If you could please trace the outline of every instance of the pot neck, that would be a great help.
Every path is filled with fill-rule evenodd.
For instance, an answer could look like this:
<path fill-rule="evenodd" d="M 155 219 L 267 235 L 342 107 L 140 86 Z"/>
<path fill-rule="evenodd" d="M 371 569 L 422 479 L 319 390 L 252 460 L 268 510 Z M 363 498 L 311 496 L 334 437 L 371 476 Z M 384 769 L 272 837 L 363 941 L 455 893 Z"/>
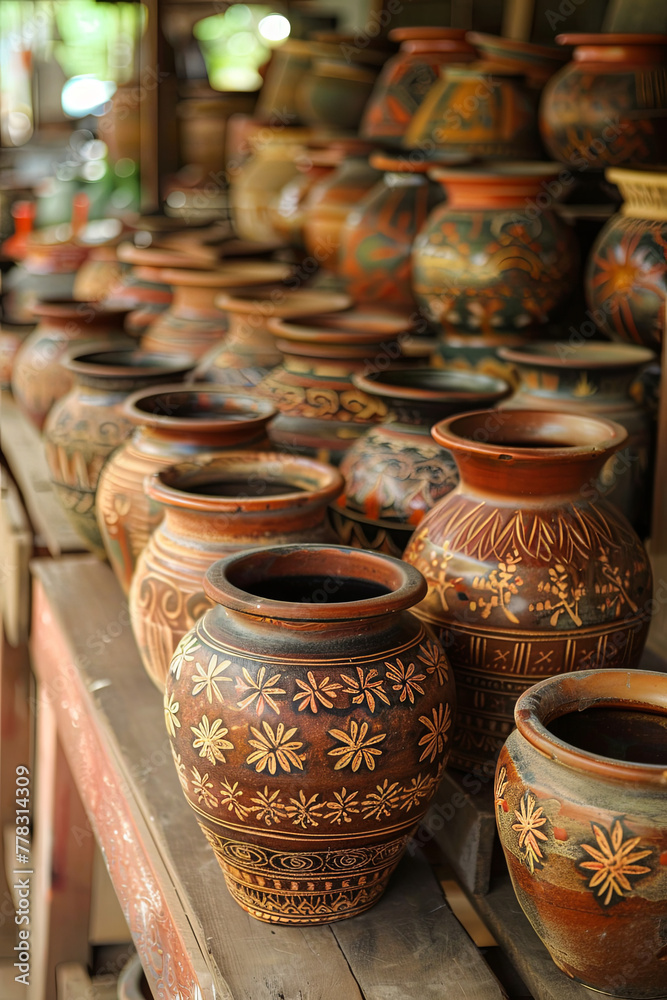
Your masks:
<path fill-rule="evenodd" d="M 555 199 L 549 194 L 547 186 L 558 174 L 533 176 L 525 175 L 475 175 L 445 176 L 444 172 L 434 170 L 433 177 L 443 186 L 447 199 L 447 210 L 458 211 L 510 210 L 525 211 L 528 203 L 534 202 L 546 193 L 548 197 L 547 211 Z"/>
<path fill-rule="evenodd" d="M 208 318 L 219 318 L 222 326 L 226 322 L 223 313 L 215 305 L 215 300 L 220 292 L 220 288 L 193 285 L 183 286 L 174 285 L 173 290 L 173 298 L 170 310 L 174 315 L 186 317 L 192 316 L 197 317 L 203 314 Z"/>
<path fill-rule="evenodd" d="M 574 63 L 596 64 L 604 66 L 643 66 L 662 65 L 667 62 L 667 51 L 665 46 L 649 44 L 635 44 L 620 42 L 615 43 L 611 42 L 604 44 L 598 44 L 588 43 L 577 46 L 573 52 L 572 59 Z"/>

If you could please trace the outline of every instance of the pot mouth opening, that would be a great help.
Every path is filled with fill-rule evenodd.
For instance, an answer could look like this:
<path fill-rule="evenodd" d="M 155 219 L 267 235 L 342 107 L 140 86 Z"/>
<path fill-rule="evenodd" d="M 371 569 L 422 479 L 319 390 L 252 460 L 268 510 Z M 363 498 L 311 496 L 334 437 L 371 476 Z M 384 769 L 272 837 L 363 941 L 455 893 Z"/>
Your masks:
<path fill-rule="evenodd" d="M 51 298 L 38 299 L 31 310 L 35 315 L 47 317 L 57 317 L 62 316 L 69 319 L 80 318 L 82 324 L 98 321 L 118 321 L 121 328 L 123 320 L 131 310 L 124 307 L 103 306 L 98 300 L 85 300 L 62 297 L 55 297 Z M 73 311 L 78 316 L 72 316 Z"/>
<path fill-rule="evenodd" d="M 346 344 L 352 342 L 376 341 L 410 331 L 412 324 L 412 319 L 397 312 L 390 312 L 382 310 L 362 310 L 355 307 L 337 312 L 303 315 L 286 319 L 269 319 L 269 329 L 275 334 L 287 340 L 302 341 L 319 341 L 323 343 L 337 343 Z"/>
<path fill-rule="evenodd" d="M 422 399 L 435 402 L 442 400 L 480 402 L 480 396 L 499 400 L 510 394 L 511 388 L 507 382 L 502 379 L 482 374 L 440 370 L 433 368 L 401 368 L 397 367 L 378 372 L 371 372 L 366 375 L 353 375 L 352 380 L 356 386 L 370 392 L 379 393 L 385 390 L 391 397 L 418 400 Z"/>
<path fill-rule="evenodd" d="M 269 401 L 203 388 L 184 388 L 177 386 L 161 386 L 157 392 L 140 391 L 127 398 L 125 410 L 138 423 L 153 427 L 192 426 L 196 428 L 208 423 L 217 429 L 230 423 L 236 424 L 268 420 L 276 413 L 275 409 Z"/>
<path fill-rule="evenodd" d="M 655 352 L 639 345 L 602 342 L 587 343 L 573 346 L 565 342 L 544 342 L 526 344 L 515 347 L 504 346 L 499 349 L 499 357 L 508 362 L 522 364 L 536 363 L 546 366 L 579 370 L 582 365 L 606 369 L 616 367 L 627 367 L 645 365 L 656 359 Z"/>
<path fill-rule="evenodd" d="M 209 597 L 226 607 L 253 616 L 278 620 L 337 621 L 373 618 L 412 607 L 426 594 L 426 581 L 415 568 L 392 557 L 378 553 L 335 545 L 284 545 L 238 553 L 214 564 L 205 575 L 205 590 Z"/>
<path fill-rule="evenodd" d="M 515 707 L 515 721 L 520 734 L 544 755 L 563 764 L 606 777 L 629 781 L 641 778 L 656 781 L 667 789 L 667 674 L 639 669 L 624 670 L 599 668 L 550 677 L 538 683 L 520 696 Z"/>
<path fill-rule="evenodd" d="M 64 366 L 74 373 L 83 376 L 106 378 L 114 378 L 131 377 L 137 374 L 156 376 L 163 374 L 170 375 L 189 372 L 194 368 L 196 361 L 189 355 L 170 355 L 130 348 L 112 350 L 88 346 L 85 350 L 71 350 L 63 362 Z"/>

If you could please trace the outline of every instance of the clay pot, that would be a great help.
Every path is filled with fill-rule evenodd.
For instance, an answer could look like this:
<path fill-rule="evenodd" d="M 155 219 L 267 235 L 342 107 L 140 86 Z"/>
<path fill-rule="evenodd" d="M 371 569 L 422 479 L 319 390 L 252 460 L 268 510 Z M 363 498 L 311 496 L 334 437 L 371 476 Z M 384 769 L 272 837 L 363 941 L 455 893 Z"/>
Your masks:
<path fill-rule="evenodd" d="M 320 267 L 336 273 L 341 259 L 342 229 L 348 215 L 381 178 L 381 172 L 370 165 L 368 158 L 371 146 L 358 142 L 348 144 L 346 158 L 328 177 L 318 182 L 310 191 L 305 202 L 304 240 L 307 252 Z"/>
<path fill-rule="evenodd" d="M 422 577 L 413 568 L 383 555 L 335 546 L 309 545 L 279 547 L 240 553 L 214 565 L 206 575 L 205 590 L 216 605 L 183 640 L 173 657 L 165 691 L 165 718 L 183 791 L 220 863 L 231 895 L 251 915 L 266 922 L 301 926 L 331 922 L 361 913 L 377 902 L 438 785 L 447 760 L 455 693 L 444 651 L 410 611 L 426 590 Z"/>
<path fill-rule="evenodd" d="M 545 88 L 540 108 L 540 129 L 545 145 L 553 157 L 577 171 L 600 170 L 613 165 L 638 166 L 664 163 L 667 159 L 667 134 L 662 126 L 667 109 L 667 94 L 664 83 L 667 60 L 667 36 L 654 34 L 568 34 L 556 36 L 557 43 L 575 46 L 572 60 L 549 81 Z"/>
<path fill-rule="evenodd" d="M 364 67 L 348 62 L 342 57 L 314 60 L 297 91 L 297 104 L 301 119 L 308 125 L 328 127 L 334 129 L 356 131 L 358 127 L 377 78 L 377 72 L 369 67 Z"/>
<path fill-rule="evenodd" d="M 409 148 L 424 148 L 431 153 L 441 151 L 444 156 L 453 153 L 493 160 L 510 160 L 539 159 L 542 154 L 537 122 L 537 92 L 529 86 L 523 75 L 488 63 L 476 63 L 468 65 L 443 67 L 439 78 L 433 85 L 415 114 L 404 135 L 403 146 Z"/>
<path fill-rule="evenodd" d="M 431 427 L 445 416 L 495 405 L 510 393 L 510 386 L 503 381 L 482 376 L 415 368 L 352 376 L 355 387 L 387 404 L 389 415 L 385 422 L 366 431 L 344 456 L 340 468 L 346 481 L 345 492 L 331 510 L 332 521 L 342 543 L 378 550 L 400 557 L 415 528 L 429 510 L 459 483 L 458 471 L 452 454 L 432 440 Z"/>
<path fill-rule="evenodd" d="M 626 444 L 603 468 L 598 487 L 600 494 L 621 510 L 642 538 L 648 537 L 650 524 L 650 505 L 647 501 L 652 494 L 653 448 L 652 420 L 648 409 L 635 400 L 631 390 L 642 369 L 656 358 L 648 349 L 636 346 L 601 343 L 574 344 L 537 342 L 517 348 L 500 348 L 500 357 L 517 369 L 520 381 L 516 394 L 501 404 L 501 408 L 540 409 L 607 417 L 622 425 L 628 433 Z"/>
<path fill-rule="evenodd" d="M 551 45 L 537 44 L 521 40 L 474 31 L 466 32 L 466 41 L 478 50 L 483 60 L 505 69 L 524 74 L 531 85 L 540 88 L 568 61 L 570 51 Z"/>
<path fill-rule="evenodd" d="M 598 666 L 633 668 L 639 662 L 649 625 L 652 580 L 649 559 L 635 532 L 618 509 L 601 498 L 595 484 L 607 459 L 626 442 L 627 432 L 613 421 L 572 414 L 522 410 L 485 411 L 449 418 L 432 429 L 436 441 L 454 453 L 462 482 L 422 520 L 406 550 L 405 559 L 420 568 L 429 582 L 429 593 L 416 612 L 438 629 L 456 675 L 459 709 L 451 765 L 464 770 L 493 759 L 512 728 L 514 704 L 519 693 L 545 676 Z"/>
<path fill-rule="evenodd" d="M 434 368 L 483 374 L 506 381 L 515 389 L 518 385 L 518 378 L 513 366 L 501 359 L 499 354 L 501 347 L 520 347 L 528 341 L 524 331 L 520 334 L 514 331 L 510 332 L 503 331 L 479 335 L 472 335 L 468 333 L 441 333 L 438 337 L 430 363 Z"/>
<path fill-rule="evenodd" d="M 173 300 L 170 306 L 146 331 L 141 342 L 143 349 L 165 353 L 189 353 L 199 360 L 209 350 L 217 345 L 227 332 L 227 319 L 215 304 L 218 295 L 223 288 L 257 285 L 269 285 L 287 279 L 292 272 L 291 266 L 275 262 L 246 260 L 242 261 L 226 262 L 215 270 L 181 270 L 166 268 L 160 272 L 161 279 L 173 288 Z"/>
<path fill-rule="evenodd" d="M 99 246 L 91 249 L 88 257 L 76 274 L 73 289 L 73 298 L 82 300 L 102 302 L 108 298 L 112 290 L 122 279 L 124 265 L 118 260 L 116 246 Z"/>
<path fill-rule="evenodd" d="M 284 359 L 257 387 L 257 392 L 272 401 L 280 412 L 270 428 L 271 441 L 280 449 L 314 456 L 337 464 L 354 442 L 372 425 L 381 423 L 387 416 L 386 404 L 355 387 L 352 381 L 352 374 L 385 367 L 401 356 L 400 338 L 407 339 L 411 325 L 410 319 L 382 310 L 366 311 L 356 310 L 290 320 L 270 319 L 267 327 L 277 336 L 277 347 Z"/>
<path fill-rule="evenodd" d="M 164 509 L 146 494 L 143 483 L 147 475 L 202 453 L 214 454 L 234 449 L 267 448 L 266 425 L 276 412 L 268 402 L 239 395 L 231 396 L 213 387 L 162 386 L 140 390 L 127 398 L 121 406 L 122 415 L 135 427 L 132 435 L 115 451 L 102 470 L 97 491 L 97 520 L 108 558 L 124 590 L 128 593 L 137 558 L 164 515 Z"/>
<path fill-rule="evenodd" d="M 428 92 L 439 76 L 439 67 L 452 63 L 465 63 L 475 58 L 475 49 L 466 39 L 466 30 L 434 27 L 409 27 L 390 30 L 388 38 L 401 43 L 399 52 L 386 62 L 378 78 L 364 113 L 359 132 L 364 138 L 389 146 L 399 147 L 406 130 Z"/>
<path fill-rule="evenodd" d="M 219 94 L 205 98 L 191 98 L 180 100 L 176 107 L 176 114 L 179 124 L 179 136 L 181 160 L 184 164 L 198 166 L 205 182 L 216 181 L 224 171 L 226 159 L 226 138 L 227 122 L 230 116 L 237 113 L 250 112 L 254 103 L 255 95 L 250 93 L 235 93 L 233 94 Z"/>
<path fill-rule="evenodd" d="M 215 561 L 238 550 L 279 543 L 326 542 L 334 537 L 326 516 L 327 505 L 339 495 L 344 485 L 341 475 L 332 467 L 304 458 L 264 452 L 231 451 L 216 457 L 205 456 L 155 472 L 146 485 L 149 499 L 164 506 L 165 518 L 153 533 L 138 560 L 129 597 L 132 625 L 144 666 L 158 688 L 163 689 L 173 650 L 205 610 L 213 605 L 203 592 L 203 575 Z"/>
<path fill-rule="evenodd" d="M 501 842 L 519 903 L 554 960 L 568 976 L 601 993 L 628 998 L 654 998 L 665 994 L 664 921 L 667 902 L 665 795 L 665 734 L 667 727 L 667 675 L 650 671 L 597 669 L 545 679 L 520 697 L 516 707 L 516 730 L 509 736 L 498 762 L 495 792 L 496 813 Z"/>
<path fill-rule="evenodd" d="M 586 298 L 596 324 L 603 332 L 614 339 L 635 342 L 655 349 L 660 347 L 665 319 L 664 311 L 667 298 L 667 174 L 613 168 L 606 172 L 606 177 L 620 188 L 624 203 L 619 213 L 610 218 L 598 235 L 587 262 L 585 278 Z"/>
<path fill-rule="evenodd" d="M 361 303 L 374 302 L 394 303 L 406 309 L 415 308 L 411 274 L 411 252 L 414 239 L 435 206 L 445 199 L 441 188 L 426 176 L 434 164 L 422 159 L 376 154 L 369 159 L 372 167 L 385 172 L 382 180 L 368 192 L 347 217 L 341 231 L 341 243 L 346 248 L 337 270 L 351 296 Z"/>
<path fill-rule="evenodd" d="M 330 48 L 323 44 L 310 40 L 288 38 L 280 47 L 273 50 L 263 85 L 258 96 L 254 117 L 260 122 L 270 123 L 276 119 L 278 109 L 281 123 L 299 121 L 298 92 L 312 63 L 313 58 L 329 54 Z"/>
<path fill-rule="evenodd" d="M 16 357 L 22 345 L 29 335 L 35 328 L 35 322 L 27 323 L 7 322 L 3 321 L 0 326 L 0 388 L 8 390 L 11 386 L 12 374 Z"/>
<path fill-rule="evenodd" d="M 289 180 L 279 191 L 269 206 L 268 211 L 272 226 L 279 239 L 301 249 L 304 245 L 305 203 L 313 186 L 330 176 L 341 161 L 343 151 L 335 149 L 314 149 L 306 148 L 302 156 L 297 157 L 295 162 L 298 170 L 297 175 Z"/>
<path fill-rule="evenodd" d="M 448 168 L 433 171 L 433 177 L 443 184 L 448 201 L 436 207 L 415 239 L 412 260 L 413 292 L 430 319 L 442 324 L 445 330 L 464 330 L 488 335 L 499 329 L 510 331 L 545 322 L 572 290 L 577 272 L 578 249 L 572 229 L 562 222 L 554 210 L 553 186 L 549 186 L 560 173 L 557 165 L 541 163 L 520 163 L 463 169 Z"/>
<path fill-rule="evenodd" d="M 40 431 L 47 415 L 54 403 L 67 393 L 74 383 L 74 374 L 60 363 L 70 347 L 108 340 L 127 347 L 133 342 L 122 327 L 128 310 L 108 308 L 96 302 L 87 302 L 68 299 L 40 301 L 33 309 L 39 324 L 23 343 L 16 356 L 12 377 L 12 390 L 18 406 Z"/>
<path fill-rule="evenodd" d="M 241 289 L 219 294 L 214 301 L 225 317 L 228 327 L 227 334 L 222 342 L 211 349 L 201 360 L 196 372 L 196 378 L 232 387 L 254 387 L 281 362 L 282 356 L 276 345 L 276 338 L 270 331 L 268 325 L 270 319 L 332 312 L 349 308 L 353 300 L 346 294 L 306 289 L 291 290 L 284 285 L 245 290 Z"/>
<path fill-rule="evenodd" d="M 106 345 L 89 346 L 72 353 L 62 364 L 75 381 L 73 388 L 54 404 L 46 420 L 43 433 L 46 457 L 55 491 L 71 523 L 88 548 L 101 558 L 105 558 L 105 550 L 97 523 L 95 508 L 97 487 L 102 468 L 113 451 L 131 434 L 134 425 L 123 412 L 122 403 L 128 395 L 140 388 L 183 378 L 194 368 L 190 357 L 156 355 L 142 351 L 127 349 L 109 350 Z"/>

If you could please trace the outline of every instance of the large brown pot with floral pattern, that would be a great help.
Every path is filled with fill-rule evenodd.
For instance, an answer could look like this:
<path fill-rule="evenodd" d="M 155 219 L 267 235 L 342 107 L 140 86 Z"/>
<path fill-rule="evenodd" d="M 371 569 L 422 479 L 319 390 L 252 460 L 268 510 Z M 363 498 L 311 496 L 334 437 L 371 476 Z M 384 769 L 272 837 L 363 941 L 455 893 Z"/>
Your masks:
<path fill-rule="evenodd" d="M 376 903 L 435 792 L 447 760 L 455 693 L 443 649 L 410 610 L 425 592 L 424 578 L 411 567 L 384 555 L 336 546 L 283 546 L 239 554 L 214 565 L 204 585 L 215 606 L 182 641 L 171 663 L 165 694 L 165 718 L 183 791 L 220 863 L 231 894 L 250 915 L 267 922 L 300 926 L 331 922 L 361 913 Z"/>
<path fill-rule="evenodd" d="M 658 349 L 662 342 L 667 296 L 667 173 L 614 168 L 606 172 L 607 179 L 619 187 L 624 201 L 619 213 L 612 216 L 601 230 L 591 250 L 587 263 L 585 277 L 586 298 L 596 325 L 606 334 L 614 339 L 634 342 Z"/>
<path fill-rule="evenodd" d="M 412 322 L 406 317 L 378 309 L 374 310 L 353 310 L 297 319 L 269 321 L 269 328 L 278 337 L 277 346 L 283 355 L 283 361 L 257 386 L 257 392 L 271 400 L 280 412 L 270 429 L 270 438 L 278 448 L 316 456 L 323 460 L 336 463 L 369 426 L 383 422 L 387 415 L 386 404 L 355 386 L 351 375 L 385 368 L 401 356 L 401 339 L 407 340 Z"/>
<path fill-rule="evenodd" d="M 498 761 L 495 792 L 496 815 L 501 841 L 518 901 L 557 965 L 571 978 L 600 993 L 641 1000 L 665 996 L 665 914 L 667 910 L 667 813 L 665 807 L 665 770 L 667 766 L 667 674 L 640 670 L 601 670 L 570 673 L 542 681 L 520 697 L 516 707 L 516 730 L 509 736 Z"/>
<path fill-rule="evenodd" d="M 603 34 L 564 34 L 556 37 L 557 43 L 575 46 L 572 61 L 550 79 L 544 90 L 540 108 L 540 128 L 544 143 L 553 157 L 578 171 L 601 170 L 608 166 L 621 165 L 638 167 L 662 164 L 667 160 L 667 131 L 664 126 L 667 113 L 667 35 L 649 34 Z"/>
<path fill-rule="evenodd" d="M 203 575 L 215 561 L 241 549 L 283 543 L 327 542 L 334 537 L 327 520 L 327 506 L 343 491 L 343 477 L 331 466 L 298 456 L 294 457 L 271 452 L 231 451 L 221 455 L 196 457 L 154 473 L 146 485 L 149 499 L 163 507 L 164 519 L 153 533 L 138 560 L 129 598 L 132 625 L 144 666 L 153 681 L 162 691 L 173 649 L 211 603 L 203 593 Z"/>
<path fill-rule="evenodd" d="M 429 317 L 446 329 L 488 334 L 500 329 L 510 331 L 544 323 L 572 291 L 578 262 L 578 248 L 572 229 L 558 217 L 553 207 L 563 186 L 553 186 L 560 169 L 557 164 L 531 163 L 496 164 L 465 169 L 443 168 L 433 171 L 433 176 L 443 184 L 448 200 L 434 209 L 415 240 L 412 261 L 413 287 L 417 300 Z"/>
<path fill-rule="evenodd" d="M 544 676 L 600 666 L 634 668 L 641 657 L 651 615 L 652 581 L 650 564 L 644 547 L 620 511 L 600 497 L 595 488 L 600 471 L 613 452 L 624 444 L 628 434 L 620 425 L 606 419 L 532 410 L 495 410 L 452 417 L 433 428 L 436 441 L 454 453 L 462 483 L 426 515 L 406 549 L 405 559 L 420 568 L 429 582 L 429 593 L 416 612 L 438 629 L 456 675 L 460 705 L 451 764 L 464 770 L 494 758 L 512 728 L 514 703 L 521 692 Z"/>
<path fill-rule="evenodd" d="M 88 548 L 103 559 L 106 554 L 96 517 L 95 503 L 100 473 L 109 456 L 131 434 L 134 425 L 123 412 L 122 405 L 128 395 L 140 388 L 183 378 L 193 370 L 194 360 L 186 356 L 165 356 L 137 350 L 105 350 L 105 344 L 75 352 L 64 363 L 75 380 L 73 388 L 54 405 L 47 418 L 43 433 L 46 457 L 55 491 L 70 521 Z"/>
<path fill-rule="evenodd" d="M 128 592 L 138 556 L 164 515 L 164 508 L 147 494 L 144 488 L 145 476 L 201 453 L 215 454 L 234 449 L 265 449 L 268 444 L 266 426 L 276 411 L 267 401 L 226 393 L 214 386 L 161 385 L 157 388 L 139 390 L 127 398 L 122 406 L 122 413 L 134 426 L 134 432 L 114 453 L 103 468 L 97 490 L 97 520 L 108 558 L 124 590 Z"/>
<path fill-rule="evenodd" d="M 452 414 L 494 405 L 510 393 L 510 387 L 506 382 L 480 375 L 423 369 L 398 369 L 353 376 L 353 383 L 361 390 L 384 401 L 389 411 L 387 420 L 380 425 L 369 428 L 344 456 L 340 468 L 346 480 L 346 490 L 331 510 L 331 518 L 342 543 L 381 551 L 400 557 L 415 528 L 429 510 L 459 483 L 458 471 L 452 454 L 434 441 L 430 429 L 436 422 Z"/>

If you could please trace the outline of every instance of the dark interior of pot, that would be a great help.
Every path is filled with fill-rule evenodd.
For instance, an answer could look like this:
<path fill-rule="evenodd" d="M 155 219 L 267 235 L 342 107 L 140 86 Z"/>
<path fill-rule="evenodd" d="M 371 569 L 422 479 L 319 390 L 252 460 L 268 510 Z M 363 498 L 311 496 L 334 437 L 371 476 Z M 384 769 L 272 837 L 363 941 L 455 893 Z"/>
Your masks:
<path fill-rule="evenodd" d="M 389 589 L 374 581 L 348 577 L 320 575 L 279 576 L 264 580 L 257 580 L 245 585 L 247 592 L 256 597 L 272 600 L 303 604 L 322 603 L 346 603 L 384 596 L 390 593 Z M 230 582 L 236 582 L 230 574 Z"/>
<path fill-rule="evenodd" d="M 73 361 L 80 364 L 93 365 L 101 369 L 108 368 L 118 368 L 134 370 L 154 369 L 174 369 L 181 368 L 191 362 L 190 358 L 185 359 L 184 356 L 159 354 L 134 350 L 109 351 L 90 353 L 78 353 L 73 356 Z"/>
<path fill-rule="evenodd" d="M 546 727 L 552 735 L 579 750 L 623 762 L 667 766 L 667 714 L 627 708 L 605 707 L 590 707 L 583 710 L 566 714 L 552 720 Z"/>
<path fill-rule="evenodd" d="M 241 421 L 250 419 L 259 414 L 262 407 L 252 400 L 246 397 L 231 399 L 228 394 L 200 390 L 192 391 L 185 390 L 167 393 L 163 392 L 147 395 L 136 401 L 135 408 L 143 413 L 177 419 L 198 420 L 210 420 L 223 416 L 225 421 Z"/>
<path fill-rule="evenodd" d="M 448 422 L 449 431 L 460 438 L 493 446 L 517 449 L 557 449 L 592 446 L 608 447 L 613 434 L 613 425 L 608 421 L 589 418 L 577 414 L 557 413 L 529 410 L 508 410 L 485 413 L 481 412 L 460 415 Z"/>
<path fill-rule="evenodd" d="M 377 373 L 371 373 L 365 376 L 379 388 L 386 387 L 424 390 L 439 394 L 466 395 L 473 397 L 488 394 L 502 393 L 506 388 L 506 384 L 502 380 L 479 374 L 469 374 L 462 372 L 449 372 L 436 369 L 420 368 L 410 369 L 396 368 Z"/>
<path fill-rule="evenodd" d="M 188 493 L 197 495 L 217 497 L 238 498 L 278 496 L 304 492 L 306 487 L 291 482 L 280 480 L 266 480 L 255 474 L 209 480 L 198 483 L 185 483 L 182 488 L 186 489 Z"/>

